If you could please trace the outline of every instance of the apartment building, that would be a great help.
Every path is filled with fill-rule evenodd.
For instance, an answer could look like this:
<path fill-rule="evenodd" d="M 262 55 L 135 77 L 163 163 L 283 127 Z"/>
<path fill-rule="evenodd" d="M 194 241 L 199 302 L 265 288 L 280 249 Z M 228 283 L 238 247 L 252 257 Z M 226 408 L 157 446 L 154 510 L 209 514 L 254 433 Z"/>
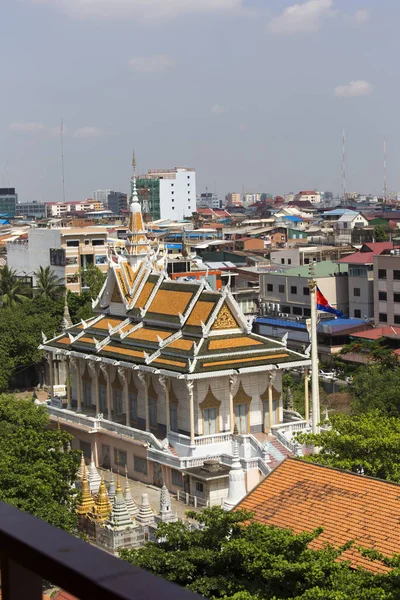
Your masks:
<path fill-rule="evenodd" d="M 143 213 L 149 213 L 151 220 L 182 220 L 196 211 L 196 173 L 194 168 L 176 167 L 171 169 L 149 170 L 147 174 L 138 176 L 136 183 L 139 199 L 144 210 Z"/>
<path fill-rule="evenodd" d="M 279 250 L 273 251 L 270 256 L 271 262 L 274 266 L 293 267 L 308 265 L 313 262 L 334 261 L 340 259 L 343 255 L 351 253 L 351 247 L 319 246 L 314 246 L 308 245 L 295 248 L 286 248 Z"/>
<path fill-rule="evenodd" d="M 310 290 L 309 286 L 310 272 L 309 266 L 301 266 L 289 269 L 284 272 L 271 272 L 260 273 L 260 298 L 267 313 L 272 313 L 286 317 L 307 318 L 311 317 Z M 315 278 L 319 288 L 332 306 L 347 314 L 348 310 L 348 265 L 327 261 L 314 264 Z"/>
<path fill-rule="evenodd" d="M 321 194 L 318 192 L 314 190 L 303 190 L 305 191 L 301 191 L 295 196 L 294 200 L 298 201 L 302 201 L 309 202 L 312 204 L 320 203 L 321 201 Z"/>
<path fill-rule="evenodd" d="M 107 233 L 103 228 L 94 227 L 90 228 L 69 228 L 51 229 L 33 228 L 28 231 L 28 239 L 7 243 L 7 262 L 9 267 L 16 270 L 17 275 L 30 282 L 32 286 L 36 286 L 35 272 L 41 267 L 51 266 L 57 276 L 65 281 L 66 288 L 73 292 L 79 293 L 85 288 L 79 273 L 80 269 L 84 270 L 91 264 L 95 265 L 104 272 L 108 272 L 107 247 Z"/>
<path fill-rule="evenodd" d="M 89 199 L 85 201 L 67 202 L 54 202 L 46 203 L 46 213 L 47 217 L 59 217 L 64 216 L 69 213 L 78 212 L 85 212 L 101 210 L 103 205 L 98 201 L 91 199 Z"/>
<path fill-rule="evenodd" d="M 400 249 L 392 249 L 390 254 L 383 254 L 374 257 L 374 306 L 375 308 L 374 315 L 375 326 L 394 325 L 400 325 Z"/>

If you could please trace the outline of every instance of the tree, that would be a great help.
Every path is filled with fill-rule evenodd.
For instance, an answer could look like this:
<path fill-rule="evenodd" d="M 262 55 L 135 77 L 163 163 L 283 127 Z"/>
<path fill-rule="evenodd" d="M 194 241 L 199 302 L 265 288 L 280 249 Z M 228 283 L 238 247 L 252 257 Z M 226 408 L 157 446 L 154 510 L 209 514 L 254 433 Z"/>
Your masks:
<path fill-rule="evenodd" d="M 380 411 L 384 415 L 400 417 L 400 369 L 396 367 L 388 368 L 385 365 L 377 363 L 364 368 L 359 369 L 354 376 L 350 390 L 352 397 L 352 408 L 354 413 L 359 414 L 376 410 Z"/>
<path fill-rule="evenodd" d="M 184 523 L 159 524 L 156 534 L 159 542 L 146 544 L 142 549 L 121 551 L 121 557 L 138 566 L 179 584 L 210 599 L 239 600 L 394 600 L 400 591 L 397 566 L 394 575 L 377 575 L 361 570 L 351 570 L 347 562 L 337 560 L 351 542 L 337 549 L 327 546 L 319 550 L 310 549 L 309 544 L 321 533 L 321 529 L 308 533 L 295 534 L 290 531 L 249 521 L 251 514 L 245 511 L 226 512 L 215 506 L 200 513 L 188 512 L 188 516 L 200 524 L 201 528 L 191 529 Z"/>
<path fill-rule="evenodd" d="M 68 445 L 73 437 L 59 429 L 51 429 L 45 408 L 34 404 L 32 400 L 23 400 L 10 395 L 2 394 L 0 400 L 0 499 L 40 518 L 56 526 L 73 532 L 77 525 L 75 510 L 76 495 L 72 488 L 79 462 L 79 453 L 75 451 L 68 451 Z"/>
<path fill-rule="evenodd" d="M 85 270 L 81 269 L 79 273 L 82 279 L 82 285 L 88 287 L 90 292 L 91 298 L 97 298 L 104 284 L 106 278 L 106 274 L 101 271 L 97 266 L 93 265 L 88 265 Z"/>
<path fill-rule="evenodd" d="M 389 237 L 387 232 L 383 225 L 377 225 L 374 229 L 374 236 L 375 242 L 383 242 L 388 241 Z"/>
<path fill-rule="evenodd" d="M 61 297 L 64 293 L 65 288 L 64 286 L 63 279 L 57 277 L 53 269 L 49 266 L 44 268 L 40 266 L 38 270 L 35 273 L 37 289 L 36 294 L 47 299 L 55 300 Z"/>
<path fill-rule="evenodd" d="M 317 454 L 305 456 L 303 460 L 355 472 L 361 472 L 366 475 L 400 483 L 400 418 L 383 416 L 377 412 L 353 416 L 342 414 L 337 414 L 330 417 L 329 422 L 331 428 L 315 435 L 311 434 L 300 434 L 296 436 L 299 442 L 310 446 L 315 445 L 319 450 Z"/>
<path fill-rule="evenodd" d="M 10 268 L 6 265 L 0 269 L 0 301 L 3 306 L 14 308 L 19 303 L 23 302 L 27 296 L 24 284 L 16 275 L 16 271 Z"/>

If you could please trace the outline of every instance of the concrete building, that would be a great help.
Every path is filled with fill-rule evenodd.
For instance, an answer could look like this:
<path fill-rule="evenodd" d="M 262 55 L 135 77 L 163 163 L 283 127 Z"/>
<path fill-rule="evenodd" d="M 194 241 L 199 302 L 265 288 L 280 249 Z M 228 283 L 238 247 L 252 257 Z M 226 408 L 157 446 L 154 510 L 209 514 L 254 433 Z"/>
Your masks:
<path fill-rule="evenodd" d="M 102 209 L 102 205 L 98 202 L 92 199 L 89 199 L 85 201 L 63 202 L 46 202 L 46 216 L 50 218 L 55 217 L 61 217 L 71 213 L 95 211 Z"/>
<path fill-rule="evenodd" d="M 180 220 L 191 215 L 196 209 L 196 176 L 195 169 L 183 167 L 176 167 L 172 169 L 158 170 L 149 170 L 147 174 L 141 175 L 137 178 L 137 190 L 141 204 L 144 208 L 144 213 L 149 212 L 152 221 L 163 219 Z"/>
<path fill-rule="evenodd" d="M 261 197 L 261 193 L 245 193 L 243 199 L 243 204 L 246 208 L 247 207 L 260 201 Z"/>
<path fill-rule="evenodd" d="M 222 208 L 222 202 L 218 195 L 210 192 L 206 192 L 199 195 L 197 195 L 196 202 L 196 208 L 203 208 L 218 209 Z"/>
<path fill-rule="evenodd" d="M 393 247 L 392 242 L 384 242 L 380 243 L 373 243 L 363 244 L 360 251 L 340 259 L 338 263 L 348 265 L 349 306 L 349 317 L 360 318 L 374 318 L 375 309 L 374 302 L 374 258 L 386 252 L 389 252 Z M 386 292 L 382 292 L 380 297 L 385 297 Z"/>
<path fill-rule="evenodd" d="M 78 273 L 80 269 L 84 269 L 90 264 L 94 264 L 104 272 L 108 271 L 107 248 L 107 232 L 102 228 L 91 227 L 93 228 L 54 228 L 50 229 L 32 228 L 28 231 L 28 240 L 9 242 L 7 246 L 7 262 L 9 267 L 16 270 L 17 275 L 30 280 L 32 287 L 36 286 L 35 272 L 41 267 L 51 266 L 57 276 L 65 281 L 66 288 L 79 294 L 85 286 Z"/>
<path fill-rule="evenodd" d="M 93 199 L 97 202 L 101 204 L 102 204 L 103 208 L 107 208 L 108 199 L 108 195 L 113 192 L 110 190 L 97 190 L 93 192 Z"/>
<path fill-rule="evenodd" d="M 16 205 L 18 201 L 18 196 L 15 191 L 15 188 L 0 188 L 0 215 L 8 217 L 14 217 L 16 210 Z"/>
<path fill-rule="evenodd" d="M 225 198 L 226 202 L 226 206 L 230 207 L 231 206 L 235 206 L 239 205 L 242 206 L 242 202 L 241 195 L 240 193 L 228 193 Z"/>
<path fill-rule="evenodd" d="M 301 191 L 295 196 L 294 200 L 298 201 L 302 201 L 309 202 L 312 204 L 316 204 L 321 202 L 321 194 L 318 192 L 314 190 L 304 190 L 306 191 Z"/>
<path fill-rule="evenodd" d="M 110 191 L 107 198 L 107 206 L 108 210 L 115 214 L 120 215 L 124 211 L 128 210 L 128 197 L 126 193 Z"/>
<path fill-rule="evenodd" d="M 21 203 L 17 203 L 15 209 L 15 216 L 23 216 L 27 218 L 31 218 L 40 219 L 44 218 L 46 215 L 46 204 L 42 202 L 32 201 L 34 202 Z"/>
<path fill-rule="evenodd" d="M 353 240 L 353 232 L 356 228 L 358 229 L 363 227 L 368 226 L 368 221 L 362 214 L 358 212 L 354 213 L 344 213 L 337 221 L 334 227 L 334 231 L 335 243 L 339 245 L 351 244 Z"/>
<path fill-rule="evenodd" d="M 291 316 L 298 319 L 311 317 L 310 304 L 310 291 L 309 286 L 310 270 L 308 266 L 299 266 L 279 273 L 271 271 L 260 274 L 260 301 L 265 305 L 267 314 L 272 313 L 286 317 Z M 348 310 L 348 266 L 328 261 L 314 264 L 316 284 L 332 306 L 347 314 Z"/>
<path fill-rule="evenodd" d="M 339 259 L 345 254 L 351 253 L 351 247 L 347 247 L 341 248 L 333 246 L 313 246 L 301 246 L 297 248 L 287 248 L 278 250 L 271 252 L 270 258 L 271 262 L 274 266 L 294 267 L 308 265 L 314 262 L 334 261 Z"/>
<path fill-rule="evenodd" d="M 386 255 L 382 254 L 374 257 L 374 320 L 376 326 L 393 325 L 400 325 L 400 249 L 393 249 L 391 253 Z"/>

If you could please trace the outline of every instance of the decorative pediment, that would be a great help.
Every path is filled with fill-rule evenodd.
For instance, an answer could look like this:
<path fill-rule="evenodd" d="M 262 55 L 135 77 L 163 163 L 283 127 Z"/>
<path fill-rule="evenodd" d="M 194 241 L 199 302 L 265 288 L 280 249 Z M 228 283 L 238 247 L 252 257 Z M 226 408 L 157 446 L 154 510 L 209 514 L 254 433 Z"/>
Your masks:
<path fill-rule="evenodd" d="M 222 306 L 211 329 L 214 330 L 226 330 L 240 328 L 232 312 L 225 302 Z"/>
<path fill-rule="evenodd" d="M 92 379 L 90 374 L 89 371 L 87 363 L 85 366 L 84 372 L 82 376 L 82 380 L 87 382 L 91 383 Z"/>
<path fill-rule="evenodd" d="M 281 396 L 281 394 L 273 385 L 272 388 L 272 396 L 273 400 L 279 400 Z M 260 397 L 261 400 L 264 401 L 268 401 L 269 397 L 268 388 L 269 390 L 268 385 L 267 387 L 263 393 Z"/>
<path fill-rule="evenodd" d="M 245 392 L 242 382 L 240 381 L 239 387 L 233 399 L 233 403 L 234 405 L 243 404 L 250 404 L 252 400 L 252 397 Z"/>
<path fill-rule="evenodd" d="M 115 389 L 123 390 L 123 385 L 120 380 L 118 373 L 116 373 L 114 380 L 112 384 L 112 387 Z"/>
<path fill-rule="evenodd" d="M 202 411 L 209 408 L 219 408 L 222 402 L 218 400 L 214 394 L 211 389 L 211 386 L 209 386 L 208 391 L 205 397 L 201 403 L 199 403 L 199 406 Z"/>
<path fill-rule="evenodd" d="M 138 389 L 135 382 L 135 378 L 133 374 L 134 373 L 132 373 L 128 383 L 128 393 L 138 394 Z"/>
<path fill-rule="evenodd" d="M 111 298 L 111 302 L 116 303 L 122 303 L 122 300 L 121 296 L 117 283 L 115 282 Z"/>

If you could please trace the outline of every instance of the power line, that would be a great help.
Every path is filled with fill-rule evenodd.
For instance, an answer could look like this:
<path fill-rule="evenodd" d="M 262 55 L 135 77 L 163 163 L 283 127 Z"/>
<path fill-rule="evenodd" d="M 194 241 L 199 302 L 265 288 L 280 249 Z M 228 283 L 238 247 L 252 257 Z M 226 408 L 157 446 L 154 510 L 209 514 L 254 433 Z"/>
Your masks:
<path fill-rule="evenodd" d="M 61 119 L 60 133 L 61 151 L 61 156 L 62 176 L 62 183 L 63 201 L 65 204 L 65 183 L 64 162 L 64 155 L 63 134 L 63 120 Z"/>

